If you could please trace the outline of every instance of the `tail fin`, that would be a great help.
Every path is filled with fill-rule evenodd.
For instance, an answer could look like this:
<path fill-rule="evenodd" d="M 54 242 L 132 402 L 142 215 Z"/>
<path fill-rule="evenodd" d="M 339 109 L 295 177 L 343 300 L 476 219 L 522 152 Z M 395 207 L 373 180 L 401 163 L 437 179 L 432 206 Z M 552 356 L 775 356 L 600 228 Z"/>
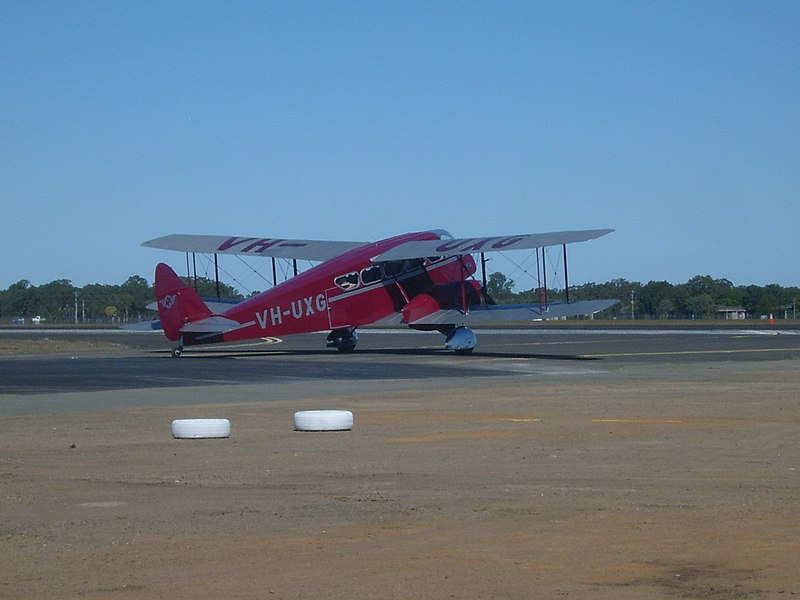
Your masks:
<path fill-rule="evenodd" d="M 166 336 L 171 342 L 179 339 L 181 335 L 181 328 L 188 323 L 211 317 L 212 313 L 202 300 L 195 290 L 185 284 L 183 280 L 167 264 L 161 263 L 156 266 L 155 279 L 155 290 L 159 316 Z"/>

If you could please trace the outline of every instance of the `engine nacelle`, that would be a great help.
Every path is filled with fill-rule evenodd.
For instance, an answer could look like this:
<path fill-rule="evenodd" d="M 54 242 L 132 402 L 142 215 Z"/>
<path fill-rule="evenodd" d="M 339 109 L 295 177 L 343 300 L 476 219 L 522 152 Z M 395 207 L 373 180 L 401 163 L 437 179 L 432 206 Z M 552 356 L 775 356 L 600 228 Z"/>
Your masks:
<path fill-rule="evenodd" d="M 471 352 L 476 347 L 477 343 L 476 337 L 472 329 L 462 326 L 453 330 L 446 339 L 445 346 L 448 350 L 452 350 L 459 354 L 466 354 Z"/>
<path fill-rule="evenodd" d="M 327 337 L 326 342 L 326 347 L 333 347 L 342 352 L 350 352 L 354 350 L 358 341 L 358 337 L 355 328 L 334 329 Z"/>

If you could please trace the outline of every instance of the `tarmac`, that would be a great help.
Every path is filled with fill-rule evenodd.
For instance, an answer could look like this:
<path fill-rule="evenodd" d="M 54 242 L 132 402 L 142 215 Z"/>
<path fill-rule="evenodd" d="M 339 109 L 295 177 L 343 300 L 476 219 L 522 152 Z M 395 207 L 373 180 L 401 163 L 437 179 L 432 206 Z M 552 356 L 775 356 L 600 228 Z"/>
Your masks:
<path fill-rule="evenodd" d="M 478 330 L 479 347 L 471 357 L 445 353 L 440 335 L 366 330 L 352 355 L 325 350 L 323 333 L 223 347 L 188 348 L 178 360 L 169 357 L 169 344 L 156 333 L 1 332 L 0 343 L 35 343 L 36 352 L 0 356 L 0 598 L 217 597 L 246 598 L 786 598 L 800 595 L 800 335 L 766 328 L 718 331 Z M 348 409 L 355 415 L 352 432 L 311 433 L 293 431 L 293 412 L 311 409 Z M 172 418 L 223 417 L 232 421 L 230 440 L 172 440 Z"/>

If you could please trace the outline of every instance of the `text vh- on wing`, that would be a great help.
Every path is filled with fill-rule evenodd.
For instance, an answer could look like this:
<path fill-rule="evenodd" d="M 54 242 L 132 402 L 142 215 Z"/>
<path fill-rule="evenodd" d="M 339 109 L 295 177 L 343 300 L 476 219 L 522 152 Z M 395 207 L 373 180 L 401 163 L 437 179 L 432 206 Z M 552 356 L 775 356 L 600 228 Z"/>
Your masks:
<path fill-rule="evenodd" d="M 364 244 L 364 242 L 312 240 L 271 238 L 239 237 L 232 236 L 172 234 L 144 242 L 142 246 L 168 250 L 209 254 L 233 254 L 316 261 L 328 260 L 346 251 Z"/>
<path fill-rule="evenodd" d="M 377 262 L 437 256 L 448 256 L 470 254 L 476 254 L 486 252 L 531 249 L 587 241 L 598 238 L 614 231 L 613 229 L 598 229 L 596 230 L 584 230 L 502 236 L 424 241 L 411 241 L 398 246 L 372 258 L 372 262 Z"/>

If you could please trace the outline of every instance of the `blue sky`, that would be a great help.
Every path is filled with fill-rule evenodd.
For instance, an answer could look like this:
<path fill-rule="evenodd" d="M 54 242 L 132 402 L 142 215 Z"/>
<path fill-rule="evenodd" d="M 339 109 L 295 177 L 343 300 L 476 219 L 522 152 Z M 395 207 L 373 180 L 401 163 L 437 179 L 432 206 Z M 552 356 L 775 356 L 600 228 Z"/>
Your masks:
<path fill-rule="evenodd" d="M 697 274 L 728 278 L 736 284 L 798 285 L 798 214 L 800 203 L 800 2 L 713 2 L 39 2 L 0 2 L 0 193 L 3 197 L 0 290 L 23 278 L 37 285 L 64 277 L 76 284 L 121 283 L 134 273 L 152 280 L 155 263 L 184 264 L 182 255 L 139 247 L 142 241 L 173 232 L 369 241 L 407 231 L 444 228 L 459 237 L 612 227 L 615 234 L 570 249 L 570 274 L 572 283 L 615 279 L 685 281 Z M 534 283 L 499 257 L 491 263 L 527 288 Z"/>

